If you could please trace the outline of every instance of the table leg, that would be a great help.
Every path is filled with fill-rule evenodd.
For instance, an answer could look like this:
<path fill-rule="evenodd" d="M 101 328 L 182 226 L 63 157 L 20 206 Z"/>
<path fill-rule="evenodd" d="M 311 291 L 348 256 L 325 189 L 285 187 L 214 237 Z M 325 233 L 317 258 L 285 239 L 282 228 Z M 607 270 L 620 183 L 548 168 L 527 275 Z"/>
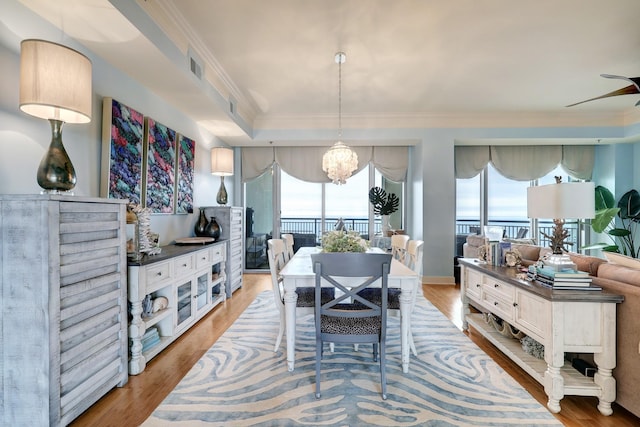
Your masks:
<path fill-rule="evenodd" d="M 295 284 L 292 289 L 288 289 L 286 280 L 285 278 L 284 287 L 284 294 L 286 334 L 286 346 L 288 370 L 293 372 L 295 363 L 295 348 L 296 326 L 296 312 L 297 294 L 295 291 Z"/>
<path fill-rule="evenodd" d="M 401 328 L 401 356 L 403 373 L 408 373 L 409 369 L 410 352 L 409 343 L 410 320 L 414 289 L 409 289 L 403 288 L 400 295 Z"/>

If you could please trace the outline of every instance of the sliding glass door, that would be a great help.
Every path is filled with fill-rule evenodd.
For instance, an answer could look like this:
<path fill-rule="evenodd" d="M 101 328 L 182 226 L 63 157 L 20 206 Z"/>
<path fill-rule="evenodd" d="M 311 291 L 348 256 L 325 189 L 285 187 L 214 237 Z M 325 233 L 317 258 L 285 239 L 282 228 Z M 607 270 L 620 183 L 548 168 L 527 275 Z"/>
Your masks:
<path fill-rule="evenodd" d="M 294 249 L 304 246 L 320 246 L 323 233 L 335 228 L 341 218 L 347 230 L 355 230 L 365 238 L 372 238 L 381 232 L 381 219 L 373 216 L 368 197 L 369 189 L 374 186 L 382 187 L 388 193 L 395 193 L 400 199 L 400 209 L 389 218 L 392 229 L 403 229 L 404 199 L 404 184 L 389 181 L 369 165 L 357 174 L 348 179 L 346 185 L 325 184 L 306 182 L 291 176 L 274 164 L 272 168 L 259 177 L 246 183 L 244 189 L 246 212 L 246 270 L 269 270 L 266 254 L 266 240 L 272 237 L 278 238 L 284 233 L 294 234 Z"/>

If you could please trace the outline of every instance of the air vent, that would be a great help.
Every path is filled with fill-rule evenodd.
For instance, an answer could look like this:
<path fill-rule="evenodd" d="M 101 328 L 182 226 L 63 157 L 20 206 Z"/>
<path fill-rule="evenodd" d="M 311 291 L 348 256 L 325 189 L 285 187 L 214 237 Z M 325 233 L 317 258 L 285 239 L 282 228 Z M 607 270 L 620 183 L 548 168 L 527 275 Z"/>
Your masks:
<path fill-rule="evenodd" d="M 231 115 L 235 115 L 236 113 L 236 100 L 232 97 L 230 97 L 229 100 L 229 112 Z"/>
<path fill-rule="evenodd" d="M 200 64 L 193 58 L 190 58 L 190 69 L 193 74 L 199 79 L 203 78 L 202 77 L 202 68 Z"/>
<path fill-rule="evenodd" d="M 200 80 L 202 80 L 203 62 L 190 47 L 187 52 L 189 61 L 189 68 L 192 73 Z"/>

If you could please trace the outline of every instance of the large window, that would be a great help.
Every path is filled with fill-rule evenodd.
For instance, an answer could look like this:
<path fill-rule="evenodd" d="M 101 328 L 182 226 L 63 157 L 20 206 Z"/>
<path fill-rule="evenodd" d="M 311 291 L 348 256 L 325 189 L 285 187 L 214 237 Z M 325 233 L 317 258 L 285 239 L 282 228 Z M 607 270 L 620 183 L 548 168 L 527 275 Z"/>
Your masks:
<path fill-rule="evenodd" d="M 468 234 L 478 233 L 482 235 L 483 225 L 490 225 L 500 226 L 504 228 L 506 237 L 513 238 L 533 238 L 538 245 L 546 246 L 550 243 L 547 236 L 552 233 L 553 224 L 551 220 L 532 220 L 527 217 L 527 187 L 534 185 L 543 185 L 555 183 L 555 176 L 562 176 L 562 182 L 568 182 L 572 180 L 563 169 L 559 166 L 540 179 L 531 181 L 515 181 L 503 176 L 489 163 L 479 175 L 469 179 L 456 179 L 456 255 L 461 255 L 462 244 Z M 565 226 L 570 232 L 571 250 L 577 250 L 582 243 L 580 232 L 579 222 L 568 220 Z"/>
<path fill-rule="evenodd" d="M 275 163 L 273 168 L 258 178 L 245 183 L 245 206 L 247 206 L 247 219 L 251 221 L 247 226 L 247 238 L 246 269 L 268 269 L 265 256 L 261 258 L 255 255 L 260 252 L 262 240 L 288 233 L 294 234 L 295 247 L 320 244 L 323 233 L 334 229 L 339 219 L 343 220 L 347 229 L 356 231 L 366 238 L 370 238 L 381 232 L 381 218 L 373 216 L 368 197 L 369 189 L 373 186 L 379 186 L 388 192 L 395 193 L 400 199 L 400 206 L 398 211 L 390 216 L 390 226 L 395 229 L 403 229 L 404 197 L 404 184 L 388 180 L 369 165 L 361 171 L 347 180 L 345 185 L 311 183 L 300 180 L 281 170 Z"/>

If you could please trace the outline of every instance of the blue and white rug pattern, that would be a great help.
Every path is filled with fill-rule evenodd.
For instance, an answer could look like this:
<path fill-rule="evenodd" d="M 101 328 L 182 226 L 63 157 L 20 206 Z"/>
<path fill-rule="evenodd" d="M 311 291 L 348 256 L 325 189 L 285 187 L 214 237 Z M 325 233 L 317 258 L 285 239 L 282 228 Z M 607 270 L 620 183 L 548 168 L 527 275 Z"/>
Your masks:
<path fill-rule="evenodd" d="M 412 326 L 418 357 L 412 355 L 409 374 L 402 373 L 400 356 L 399 319 L 389 317 L 387 353 L 387 401 L 381 399 L 379 364 L 372 361 L 371 346 L 361 345 L 358 352 L 351 346 L 337 346 L 333 354 L 326 349 L 322 364 L 321 399 L 315 399 L 315 338 L 312 315 L 297 319 L 296 369 L 289 373 L 286 365 L 285 342 L 278 352 L 273 352 L 278 326 L 278 319 L 271 292 L 263 292 L 200 360 L 145 422 L 144 427 L 170 426 L 175 427 L 210 426 L 537 426 L 562 425 L 522 387 L 424 298 L 419 296 L 412 319 Z"/>

